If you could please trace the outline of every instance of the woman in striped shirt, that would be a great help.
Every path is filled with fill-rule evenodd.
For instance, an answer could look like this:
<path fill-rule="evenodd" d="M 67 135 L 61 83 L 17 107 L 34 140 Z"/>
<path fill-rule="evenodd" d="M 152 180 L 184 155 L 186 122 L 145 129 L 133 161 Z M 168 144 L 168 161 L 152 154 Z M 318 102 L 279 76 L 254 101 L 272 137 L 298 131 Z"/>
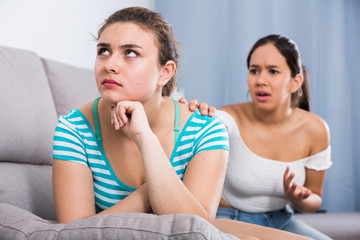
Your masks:
<path fill-rule="evenodd" d="M 56 211 L 58 221 L 64 223 L 98 214 L 104 214 L 116 212 L 152 212 L 156 214 L 188 213 L 198 215 L 210 221 L 214 220 L 222 189 L 225 173 L 229 148 L 227 131 L 224 125 L 216 118 L 211 118 L 188 110 L 188 105 L 176 103 L 169 96 L 175 84 L 175 74 L 178 57 L 175 42 L 170 25 L 158 14 L 144 8 L 128 8 L 119 11 L 110 16 L 99 30 L 95 68 L 96 83 L 101 97 L 72 110 L 60 118 L 54 134 L 53 157 L 53 182 Z"/>
<path fill-rule="evenodd" d="M 223 186 L 228 157 L 229 141 L 226 128 L 217 117 L 202 116 L 199 111 L 191 112 L 186 104 L 180 104 L 172 100 L 169 96 L 175 84 L 175 75 L 178 57 L 175 40 L 170 26 L 161 15 L 143 8 L 134 7 L 120 10 L 111 15 L 99 30 L 98 34 L 97 55 L 94 68 L 96 83 L 101 97 L 87 103 L 60 117 L 54 134 L 53 157 L 53 184 L 56 213 L 58 222 L 65 223 L 99 214 L 126 212 L 152 212 L 159 215 L 180 213 L 197 215 L 209 221 L 214 222 Z M 260 227 L 252 228 L 248 231 L 259 232 Z M 278 238 L 280 232 L 272 233 Z"/>

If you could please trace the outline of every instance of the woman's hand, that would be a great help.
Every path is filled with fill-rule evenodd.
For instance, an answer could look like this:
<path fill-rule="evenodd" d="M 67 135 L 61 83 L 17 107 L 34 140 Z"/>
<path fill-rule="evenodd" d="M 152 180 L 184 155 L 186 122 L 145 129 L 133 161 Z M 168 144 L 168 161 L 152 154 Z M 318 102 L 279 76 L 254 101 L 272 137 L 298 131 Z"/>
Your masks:
<path fill-rule="evenodd" d="M 192 99 L 189 104 L 189 110 L 193 112 L 197 110 L 198 109 L 200 109 L 201 115 L 205 116 L 207 115 L 211 117 L 215 116 L 216 108 L 213 106 L 208 107 L 208 104 L 204 102 L 203 102 L 199 104 L 198 103 L 197 99 Z M 180 98 L 179 101 L 181 103 L 187 103 L 186 99 L 184 98 Z"/>
<path fill-rule="evenodd" d="M 135 141 L 137 137 L 151 132 L 145 112 L 143 107 L 140 102 L 130 101 L 123 101 L 119 102 L 111 108 L 111 122 L 114 126 L 116 130 L 121 130 L 129 137 Z"/>
<path fill-rule="evenodd" d="M 288 200 L 293 204 L 296 205 L 296 204 L 304 199 L 307 199 L 311 194 L 313 192 L 305 187 L 297 185 L 297 183 L 291 181 L 294 179 L 295 175 L 294 173 L 289 174 L 290 169 L 288 166 L 283 176 L 283 181 L 284 191 Z"/>

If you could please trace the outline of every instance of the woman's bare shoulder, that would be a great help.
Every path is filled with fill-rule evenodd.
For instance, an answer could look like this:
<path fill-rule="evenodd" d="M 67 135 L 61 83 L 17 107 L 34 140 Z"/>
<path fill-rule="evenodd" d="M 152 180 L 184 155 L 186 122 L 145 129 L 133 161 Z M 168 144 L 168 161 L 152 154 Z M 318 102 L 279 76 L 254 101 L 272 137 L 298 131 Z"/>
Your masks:
<path fill-rule="evenodd" d="M 327 123 L 324 119 L 319 116 L 315 114 L 301 109 L 297 109 L 299 115 L 303 122 L 302 127 L 303 129 L 312 141 L 312 143 L 313 147 L 311 151 L 313 155 L 321 151 L 326 149 L 330 143 L 330 131 L 329 127 Z"/>
<path fill-rule="evenodd" d="M 218 109 L 224 111 L 231 115 L 235 120 L 240 121 L 244 119 L 244 118 L 248 118 L 249 114 L 248 114 L 250 107 L 251 103 L 250 102 L 247 102 L 243 103 L 239 103 L 228 105 L 226 105 Z"/>
<path fill-rule="evenodd" d="M 82 105 L 81 105 L 78 107 L 77 108 L 88 120 L 93 119 L 92 114 L 92 108 L 94 100 L 92 100 L 88 102 Z"/>

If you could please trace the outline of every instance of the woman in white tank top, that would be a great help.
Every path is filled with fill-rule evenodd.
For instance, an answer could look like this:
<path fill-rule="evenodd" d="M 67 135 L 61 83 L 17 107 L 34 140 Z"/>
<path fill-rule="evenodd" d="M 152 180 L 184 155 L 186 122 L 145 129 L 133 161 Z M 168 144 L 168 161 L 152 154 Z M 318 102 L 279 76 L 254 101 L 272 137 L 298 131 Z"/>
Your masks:
<path fill-rule="evenodd" d="M 318 116 L 310 112 L 308 76 L 305 68 L 302 64 L 299 50 L 293 41 L 283 36 L 275 35 L 269 35 L 257 41 L 250 51 L 247 59 L 248 73 L 248 86 L 252 101 L 221 107 L 217 114 L 228 128 L 230 145 L 229 161 L 220 205 L 216 217 L 236 220 L 284 230 L 306 236 L 315 239 L 330 239 L 328 237 L 304 223 L 293 218 L 293 209 L 300 212 L 315 212 L 321 207 L 323 188 L 326 172 L 332 163 L 329 156 L 331 152 L 329 130 L 325 121 Z M 191 106 L 198 101 L 192 99 Z"/>

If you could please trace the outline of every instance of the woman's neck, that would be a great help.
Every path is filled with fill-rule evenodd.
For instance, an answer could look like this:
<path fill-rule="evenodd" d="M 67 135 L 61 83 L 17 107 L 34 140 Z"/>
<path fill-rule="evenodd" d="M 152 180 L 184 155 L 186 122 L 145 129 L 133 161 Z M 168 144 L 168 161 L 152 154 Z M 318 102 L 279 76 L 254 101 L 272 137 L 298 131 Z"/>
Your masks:
<path fill-rule="evenodd" d="M 263 124 L 268 125 L 276 125 L 284 123 L 288 121 L 292 115 L 294 109 L 289 106 L 291 105 L 285 105 L 281 107 L 274 109 L 270 110 L 262 109 L 258 107 L 252 102 L 251 104 L 252 114 L 255 120 Z"/>
<path fill-rule="evenodd" d="M 158 98 L 154 98 L 147 101 L 143 103 L 143 105 L 148 121 L 150 128 L 154 131 L 155 131 L 160 128 L 164 127 L 165 123 L 164 120 L 166 120 L 169 116 L 169 112 L 171 108 L 172 100 L 168 97 L 160 97 Z"/>

